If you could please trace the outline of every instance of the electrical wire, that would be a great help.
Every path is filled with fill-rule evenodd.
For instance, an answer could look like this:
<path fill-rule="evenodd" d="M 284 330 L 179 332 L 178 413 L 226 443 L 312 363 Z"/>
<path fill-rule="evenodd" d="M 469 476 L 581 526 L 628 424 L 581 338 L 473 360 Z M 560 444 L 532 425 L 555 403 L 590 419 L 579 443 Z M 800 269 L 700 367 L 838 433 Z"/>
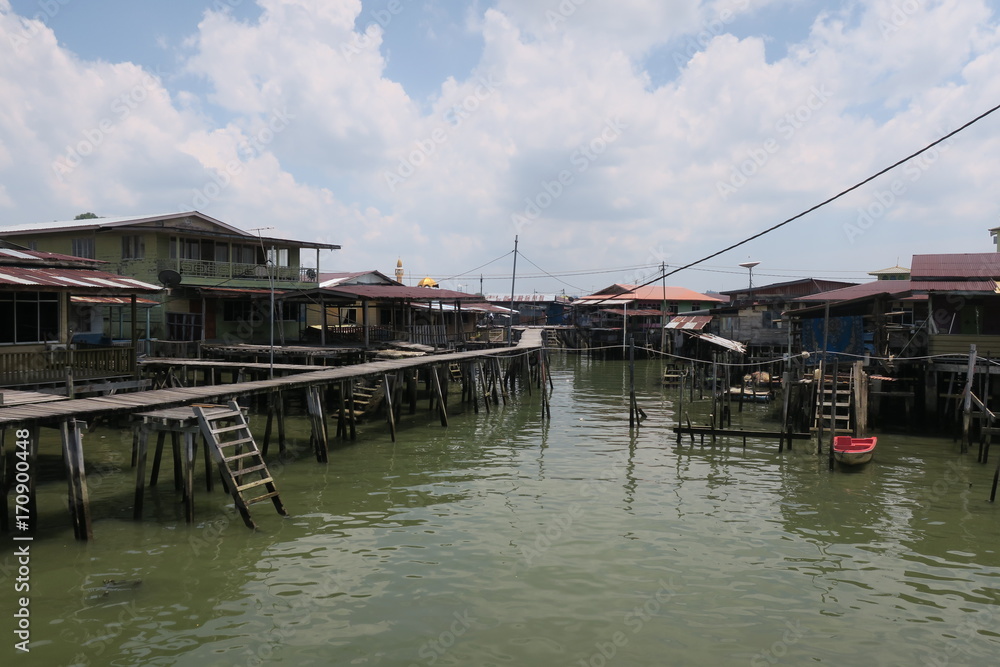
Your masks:
<path fill-rule="evenodd" d="M 554 279 L 563 284 L 576 290 L 583 291 L 583 289 L 577 286 L 571 284 L 547 272 L 531 260 L 525 256 L 523 252 L 519 252 L 519 255 L 526 261 L 536 268 L 541 271 L 547 276 Z"/>
<path fill-rule="evenodd" d="M 720 250 L 673 270 L 662 274 L 653 279 L 639 285 L 623 294 L 633 293 L 636 289 L 646 286 L 723 254 L 777 230 L 835 201 L 852 192 L 947 140 L 1000 109 L 1000 105 L 997 105 L 929 144 L 883 169 L 817 204 L 797 214 L 742 240 L 732 244 Z M 598 304 L 613 298 L 621 298 L 620 294 L 593 303 Z"/>

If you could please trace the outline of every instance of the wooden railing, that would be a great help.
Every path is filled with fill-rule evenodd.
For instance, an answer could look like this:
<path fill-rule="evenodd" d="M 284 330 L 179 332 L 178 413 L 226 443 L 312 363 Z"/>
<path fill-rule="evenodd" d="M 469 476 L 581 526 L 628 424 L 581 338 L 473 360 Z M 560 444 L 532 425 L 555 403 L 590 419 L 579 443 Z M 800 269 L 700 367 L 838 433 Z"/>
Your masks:
<path fill-rule="evenodd" d="M 136 358 L 134 349 L 130 346 L 85 349 L 65 349 L 34 351 L 0 351 L 0 385 L 7 386 L 13 385 L 36 384 L 66 381 L 67 369 L 71 371 L 75 380 L 125 376 L 133 374 L 136 368 Z"/>

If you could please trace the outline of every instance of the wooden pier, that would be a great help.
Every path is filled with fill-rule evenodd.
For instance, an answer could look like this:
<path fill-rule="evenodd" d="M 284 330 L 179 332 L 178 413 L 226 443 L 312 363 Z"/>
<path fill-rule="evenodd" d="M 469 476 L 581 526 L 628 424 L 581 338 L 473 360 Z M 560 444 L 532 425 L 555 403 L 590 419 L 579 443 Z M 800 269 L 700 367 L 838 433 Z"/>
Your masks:
<path fill-rule="evenodd" d="M 480 401 L 488 412 L 491 397 L 495 403 L 508 396 L 504 382 L 527 379 L 529 363 L 522 363 L 529 354 L 538 353 L 539 363 L 535 365 L 544 376 L 547 369 L 541 330 L 525 330 L 516 346 L 377 361 L 347 366 L 304 366 L 282 365 L 285 376 L 245 381 L 240 379 L 239 368 L 247 369 L 249 363 L 220 361 L 215 367 L 235 369 L 232 383 L 180 386 L 107 396 L 76 399 L 47 396 L 43 399 L 0 408 L 0 428 L 4 435 L 11 427 L 28 432 L 28 445 L 26 455 L 31 471 L 29 525 L 36 526 L 34 487 L 40 427 L 59 428 L 62 435 L 62 446 L 69 484 L 71 517 L 78 540 L 92 539 L 83 460 L 82 429 L 85 421 L 199 404 L 214 404 L 256 395 L 268 396 L 269 409 L 263 449 L 266 454 L 273 418 L 277 418 L 279 446 L 284 446 L 282 392 L 298 390 L 305 391 L 312 425 L 312 438 L 318 462 L 326 462 L 329 443 L 326 427 L 327 409 L 321 389 L 335 387 L 337 398 L 337 437 L 354 440 L 356 434 L 354 410 L 346 409 L 355 380 L 368 376 L 379 376 L 387 380 L 387 418 L 393 439 L 396 434 L 395 424 L 406 387 L 412 413 L 416 407 L 416 371 L 427 370 L 442 425 L 447 426 L 447 393 L 442 387 L 453 365 L 466 365 L 470 371 L 463 382 L 463 399 L 471 402 L 478 413 Z M 211 368 L 214 361 L 169 359 L 162 363 L 183 367 Z M 6 492 L 0 499 L 1 530 L 8 530 L 9 515 Z M 499 360 L 509 358 L 507 372 L 503 374 Z M 255 364 L 254 372 L 260 372 L 271 364 Z M 0 488 L 9 489 L 9 479 L 0 479 Z M 0 435 L 0 459 L 4 456 L 4 439 Z M 547 407 L 547 393 L 542 391 L 543 408 Z"/>

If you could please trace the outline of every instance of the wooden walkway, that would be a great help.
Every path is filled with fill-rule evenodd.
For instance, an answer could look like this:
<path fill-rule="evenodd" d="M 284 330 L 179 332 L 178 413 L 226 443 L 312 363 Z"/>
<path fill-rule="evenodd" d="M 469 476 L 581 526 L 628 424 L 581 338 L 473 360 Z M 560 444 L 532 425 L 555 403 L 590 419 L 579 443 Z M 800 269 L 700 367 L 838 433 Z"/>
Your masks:
<path fill-rule="evenodd" d="M 503 356 L 541 348 L 541 332 L 537 330 L 526 330 L 517 346 L 372 362 L 348 366 L 330 367 L 307 367 L 306 371 L 284 377 L 232 384 L 172 388 L 122 394 L 112 396 L 65 400 L 41 404 L 26 404 L 0 409 L 0 428 L 36 423 L 46 426 L 55 426 L 68 419 L 84 420 L 95 417 L 129 413 L 153 407 L 166 408 L 200 402 L 218 402 L 241 396 L 283 389 L 299 389 L 373 375 L 386 374 L 423 366 L 455 363 L 490 356 Z"/>
<path fill-rule="evenodd" d="M 495 384 L 499 373 L 499 357 L 511 358 L 509 370 L 527 374 L 528 364 L 523 357 L 538 351 L 540 361 L 544 359 L 541 331 L 527 330 L 516 346 L 378 361 L 347 366 L 331 367 L 306 366 L 304 371 L 282 377 L 247 382 L 162 389 L 91 398 L 59 400 L 55 397 L 38 395 L 40 401 L 0 408 L 0 433 L 18 428 L 18 448 L 23 441 L 32 473 L 29 506 L 29 525 L 37 523 L 34 494 L 39 426 L 60 428 L 70 490 L 70 513 L 77 539 L 91 540 L 92 534 L 87 495 L 81 427 L 82 422 L 102 417 L 126 415 L 196 404 L 217 403 L 260 393 L 269 396 L 271 405 L 264 437 L 264 453 L 270 436 L 272 415 L 278 416 L 279 446 L 284 445 L 281 391 L 300 389 L 306 391 L 313 428 L 313 442 L 318 460 L 325 463 L 329 440 L 326 431 L 326 419 L 319 389 L 339 383 L 340 411 L 337 435 L 347 437 L 349 421 L 350 440 L 355 438 L 355 421 L 353 410 L 344 410 L 344 403 L 351 395 L 353 380 L 372 375 L 396 378 L 394 393 L 400 393 L 404 371 L 425 367 L 439 369 L 428 375 L 433 378 L 442 425 L 447 426 L 446 393 L 442 396 L 440 375 L 456 364 L 468 363 L 474 366 L 477 359 L 490 359 L 497 372 L 491 375 Z M 0 494 L 0 529 L 9 531 L 9 514 L 6 494 Z M 395 427 L 392 394 L 387 393 L 388 419 L 394 441 Z M 463 386 L 463 398 L 474 399 L 474 382 Z M 411 406 L 415 409 L 416 385 L 414 381 Z M 0 434 L 0 456 L 4 456 L 4 440 Z M 544 410 L 547 406 L 547 392 L 541 392 Z M 0 479 L 0 488 L 7 488 L 8 479 Z M 496 401 L 496 384 L 491 388 Z M 26 438 L 20 434 L 23 429 L 29 434 Z"/>

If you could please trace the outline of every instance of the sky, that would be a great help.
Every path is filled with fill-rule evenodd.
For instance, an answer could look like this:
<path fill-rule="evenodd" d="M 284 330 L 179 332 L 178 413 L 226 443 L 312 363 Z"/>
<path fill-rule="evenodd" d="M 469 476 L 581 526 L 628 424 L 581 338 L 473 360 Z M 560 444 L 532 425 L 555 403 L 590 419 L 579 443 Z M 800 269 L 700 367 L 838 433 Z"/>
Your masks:
<path fill-rule="evenodd" d="M 321 256 L 322 271 L 392 270 L 401 258 L 409 285 L 429 275 L 454 290 L 510 293 L 515 237 L 518 245 L 515 292 L 586 294 L 617 282 L 639 283 L 727 248 L 830 198 L 1000 104 L 1000 0 L 370 0 L 102 0 L 0 0 L 0 226 L 67 219 L 86 211 L 109 217 L 197 210 L 243 229 L 273 227 L 264 234 L 343 246 Z M 868 272 L 908 262 L 914 253 L 995 251 L 989 229 L 1000 226 L 1000 118 L 997 111 L 897 169 L 778 229 L 664 280 L 699 291 L 741 289 L 750 279 L 741 263 L 755 260 L 754 285 L 808 277 L 864 282 Z"/>

